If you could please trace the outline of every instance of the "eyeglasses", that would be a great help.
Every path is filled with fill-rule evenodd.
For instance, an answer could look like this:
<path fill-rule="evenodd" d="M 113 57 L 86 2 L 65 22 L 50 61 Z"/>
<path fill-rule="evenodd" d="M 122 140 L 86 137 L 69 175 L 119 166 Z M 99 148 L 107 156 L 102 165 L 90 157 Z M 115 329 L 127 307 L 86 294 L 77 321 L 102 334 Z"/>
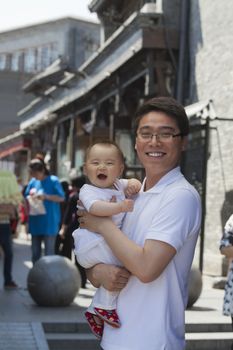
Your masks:
<path fill-rule="evenodd" d="M 140 130 L 137 134 L 138 138 L 142 140 L 143 141 L 148 141 L 155 137 L 157 141 L 168 142 L 172 140 L 172 139 L 176 137 L 183 136 L 183 134 L 182 133 L 174 134 L 166 132 L 162 132 L 155 134 L 148 132 L 140 132 Z"/>

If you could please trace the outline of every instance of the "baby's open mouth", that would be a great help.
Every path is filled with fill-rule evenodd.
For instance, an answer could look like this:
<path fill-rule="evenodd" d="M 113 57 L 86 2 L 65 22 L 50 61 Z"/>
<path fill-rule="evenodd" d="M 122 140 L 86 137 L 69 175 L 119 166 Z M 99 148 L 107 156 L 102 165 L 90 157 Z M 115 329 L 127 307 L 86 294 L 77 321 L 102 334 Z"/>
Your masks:
<path fill-rule="evenodd" d="M 97 177 L 99 178 L 97 179 L 104 180 L 107 178 L 107 175 L 104 174 L 99 174 Z"/>

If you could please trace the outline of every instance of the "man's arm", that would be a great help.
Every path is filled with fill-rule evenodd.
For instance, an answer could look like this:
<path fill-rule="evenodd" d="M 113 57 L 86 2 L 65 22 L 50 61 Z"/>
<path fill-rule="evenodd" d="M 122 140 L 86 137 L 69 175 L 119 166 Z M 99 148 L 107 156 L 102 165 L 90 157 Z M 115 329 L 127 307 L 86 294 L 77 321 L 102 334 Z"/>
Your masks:
<path fill-rule="evenodd" d="M 140 279 L 142 282 L 147 283 L 152 281 L 159 277 L 176 253 L 176 250 L 170 245 L 161 241 L 153 240 L 146 240 L 144 247 L 139 246 L 128 238 L 121 230 L 117 228 L 110 218 L 97 218 L 85 212 L 82 217 L 80 227 L 83 228 L 100 233 L 105 239 L 112 250 L 114 255 L 120 260 L 127 270 Z M 83 217 L 85 223 L 83 225 Z M 89 220 L 87 224 L 86 218 Z"/>

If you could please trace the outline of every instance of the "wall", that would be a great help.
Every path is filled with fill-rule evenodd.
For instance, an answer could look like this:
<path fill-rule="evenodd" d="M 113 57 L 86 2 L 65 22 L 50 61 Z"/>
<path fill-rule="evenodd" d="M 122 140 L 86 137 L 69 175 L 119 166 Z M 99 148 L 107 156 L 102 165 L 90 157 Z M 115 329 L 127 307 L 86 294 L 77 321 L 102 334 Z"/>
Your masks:
<path fill-rule="evenodd" d="M 227 217 L 233 210 L 233 178 L 232 174 L 233 170 L 233 103 L 233 61 L 232 57 L 233 47 L 233 23 L 232 19 L 233 7 L 233 2 L 230 0 L 218 1 L 220 0 L 192 0 L 191 5 L 190 38 L 191 68 L 190 81 L 190 99 L 187 103 L 192 103 L 198 100 L 212 99 L 214 103 L 215 109 L 218 117 L 231 119 L 232 121 L 212 121 L 210 124 L 211 128 L 210 147 L 210 155 L 208 163 L 207 188 L 207 200 L 205 234 L 204 272 L 216 275 L 221 275 L 222 271 L 223 259 L 219 252 L 219 242 L 222 231 L 222 227 Z"/>
<path fill-rule="evenodd" d="M 97 49 L 99 41 L 99 25 L 91 22 L 69 18 L 62 19 L 0 33 L 0 55 L 11 54 L 17 52 L 25 52 L 20 60 L 21 64 L 17 65 L 16 71 L 13 71 L 12 63 L 12 58 L 7 58 L 10 64 L 0 70 L 0 120 L 1 124 L 0 137 L 4 135 L 9 134 L 18 127 L 20 120 L 17 116 L 17 112 L 27 105 L 35 97 L 29 94 L 22 93 L 22 87 L 29 78 L 52 63 L 57 57 L 62 56 L 66 59 L 73 68 L 77 68 L 82 63 Z M 56 50 L 49 51 L 45 59 L 43 59 L 44 55 L 40 49 L 51 44 L 55 44 Z M 27 55 L 30 49 L 38 49 L 33 51 L 33 57 Z M 27 68 L 29 63 L 31 64 L 30 69 Z M 29 71 L 32 74 L 24 73 Z"/>
<path fill-rule="evenodd" d="M 32 95 L 25 95 L 21 89 L 22 85 L 29 79 L 30 75 L 28 74 L 19 74 L 15 72 L 0 71 L 0 126 L 1 124 L 0 133 L 0 137 L 4 135 L 9 133 L 17 128 L 20 120 L 17 116 L 17 111 L 22 108 L 26 106 L 32 99 Z"/>

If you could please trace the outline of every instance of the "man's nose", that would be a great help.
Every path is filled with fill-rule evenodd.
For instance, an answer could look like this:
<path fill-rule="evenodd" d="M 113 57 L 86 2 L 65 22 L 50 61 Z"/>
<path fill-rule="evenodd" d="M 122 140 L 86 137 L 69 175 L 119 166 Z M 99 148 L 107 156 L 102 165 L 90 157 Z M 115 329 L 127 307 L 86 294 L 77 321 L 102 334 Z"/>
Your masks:
<path fill-rule="evenodd" d="M 151 136 L 150 143 L 153 144 L 161 143 L 160 137 L 156 134 L 152 134 Z"/>

